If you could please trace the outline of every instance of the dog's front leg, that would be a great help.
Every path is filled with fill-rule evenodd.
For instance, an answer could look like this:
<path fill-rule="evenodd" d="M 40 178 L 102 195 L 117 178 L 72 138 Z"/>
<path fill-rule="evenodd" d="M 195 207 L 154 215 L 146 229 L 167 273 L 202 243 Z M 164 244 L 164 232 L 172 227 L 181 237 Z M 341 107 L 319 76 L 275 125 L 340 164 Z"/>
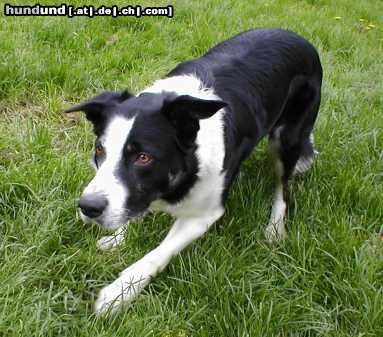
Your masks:
<path fill-rule="evenodd" d="M 209 229 L 212 224 L 222 216 L 223 212 L 223 208 L 218 208 L 209 212 L 209 214 L 199 215 L 198 217 L 178 218 L 174 224 L 163 242 L 155 249 L 146 255 L 121 273 L 118 279 L 101 290 L 95 305 L 95 312 L 100 313 L 115 309 L 122 304 L 133 300 L 143 289 L 150 281 L 150 279 L 156 275 L 164 269 L 170 261 L 172 257 L 176 255 L 194 240 L 200 237 Z"/>

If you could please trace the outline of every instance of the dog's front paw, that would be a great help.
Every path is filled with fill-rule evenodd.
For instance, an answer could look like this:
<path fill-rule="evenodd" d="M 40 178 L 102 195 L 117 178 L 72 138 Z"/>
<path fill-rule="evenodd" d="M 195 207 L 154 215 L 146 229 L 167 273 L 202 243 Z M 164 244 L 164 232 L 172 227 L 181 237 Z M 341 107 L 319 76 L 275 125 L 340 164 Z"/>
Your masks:
<path fill-rule="evenodd" d="M 103 288 L 100 292 L 97 300 L 95 304 L 95 312 L 99 314 L 116 311 L 115 310 L 124 303 L 128 303 L 134 300 L 148 283 L 155 272 L 155 268 L 149 263 L 142 262 L 138 261 L 130 267 L 122 272 L 119 278 L 109 285 Z"/>
<path fill-rule="evenodd" d="M 116 247 L 120 244 L 123 239 L 124 238 L 119 236 L 113 235 L 109 235 L 111 236 L 105 236 L 101 238 L 97 241 L 97 246 L 99 249 L 104 251 L 112 249 Z"/>

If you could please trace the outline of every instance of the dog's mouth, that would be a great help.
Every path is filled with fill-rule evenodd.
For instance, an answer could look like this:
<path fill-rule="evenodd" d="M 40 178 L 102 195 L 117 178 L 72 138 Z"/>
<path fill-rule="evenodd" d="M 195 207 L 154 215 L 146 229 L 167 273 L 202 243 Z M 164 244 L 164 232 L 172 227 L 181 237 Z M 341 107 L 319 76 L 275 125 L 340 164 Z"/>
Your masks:
<path fill-rule="evenodd" d="M 99 226 L 105 229 L 115 230 L 134 219 L 138 219 L 143 217 L 147 212 L 146 210 L 133 212 L 129 210 L 123 214 L 117 215 L 103 215 L 93 218 L 87 216 L 83 214 L 80 209 L 79 213 L 81 220 L 86 224 L 94 224 Z"/>

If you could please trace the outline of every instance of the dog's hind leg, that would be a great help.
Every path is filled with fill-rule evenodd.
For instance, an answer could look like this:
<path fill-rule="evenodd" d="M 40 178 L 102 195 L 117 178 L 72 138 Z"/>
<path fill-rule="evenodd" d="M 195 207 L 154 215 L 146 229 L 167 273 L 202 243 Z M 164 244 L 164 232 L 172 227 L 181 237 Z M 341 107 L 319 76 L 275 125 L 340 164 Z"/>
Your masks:
<path fill-rule="evenodd" d="M 313 163 L 315 156 L 319 153 L 315 150 L 314 145 L 313 137 L 312 132 L 309 137 L 307 137 L 305 141 L 303 143 L 301 154 L 295 166 L 293 173 L 293 175 L 299 175 L 303 174 L 309 170 Z"/>
<path fill-rule="evenodd" d="M 318 112 L 320 101 L 320 84 L 307 82 L 300 82 L 289 99 L 285 107 L 280 120 L 270 134 L 270 146 L 275 162 L 277 182 L 271 214 L 270 220 L 265 233 L 267 240 L 270 242 L 286 237 L 286 230 L 284 220 L 288 203 L 288 182 L 291 176 L 295 173 L 302 173 L 308 170 L 312 164 L 315 153 L 312 141 L 312 129 Z"/>
<path fill-rule="evenodd" d="M 269 148 L 274 161 L 276 178 L 276 185 L 270 219 L 267 227 L 265 233 L 266 239 L 270 242 L 285 238 L 286 236 L 286 231 L 284 221 L 285 216 L 287 207 L 287 180 L 283 179 L 284 175 L 284 166 L 280 156 L 280 134 L 281 129 L 276 129 L 270 137 Z"/>

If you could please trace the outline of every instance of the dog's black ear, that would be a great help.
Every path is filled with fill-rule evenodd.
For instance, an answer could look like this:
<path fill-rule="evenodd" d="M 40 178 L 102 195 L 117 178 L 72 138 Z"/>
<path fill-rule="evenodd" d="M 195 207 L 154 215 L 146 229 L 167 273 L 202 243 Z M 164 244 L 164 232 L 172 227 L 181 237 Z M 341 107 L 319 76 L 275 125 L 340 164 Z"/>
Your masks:
<path fill-rule="evenodd" d="M 202 99 L 187 95 L 181 95 L 169 100 L 164 102 L 163 112 L 171 119 L 183 118 L 184 116 L 179 115 L 188 115 L 189 118 L 199 119 L 203 119 L 208 118 L 215 114 L 219 110 L 228 105 L 224 101 L 218 100 L 208 100 Z"/>
<path fill-rule="evenodd" d="M 206 100 L 187 95 L 182 95 L 166 99 L 162 108 L 162 112 L 176 128 L 180 144 L 187 148 L 193 145 L 199 128 L 199 120 L 208 118 L 214 115 L 219 110 L 228 104 L 220 100 Z"/>
<path fill-rule="evenodd" d="M 96 124 L 102 121 L 106 118 L 105 113 L 106 110 L 114 105 L 122 102 L 128 99 L 133 96 L 129 92 L 125 90 L 120 92 L 113 92 L 107 91 L 100 94 L 90 99 L 72 107 L 63 111 L 67 113 L 81 111 L 85 112 L 86 118 L 94 124 Z"/>

